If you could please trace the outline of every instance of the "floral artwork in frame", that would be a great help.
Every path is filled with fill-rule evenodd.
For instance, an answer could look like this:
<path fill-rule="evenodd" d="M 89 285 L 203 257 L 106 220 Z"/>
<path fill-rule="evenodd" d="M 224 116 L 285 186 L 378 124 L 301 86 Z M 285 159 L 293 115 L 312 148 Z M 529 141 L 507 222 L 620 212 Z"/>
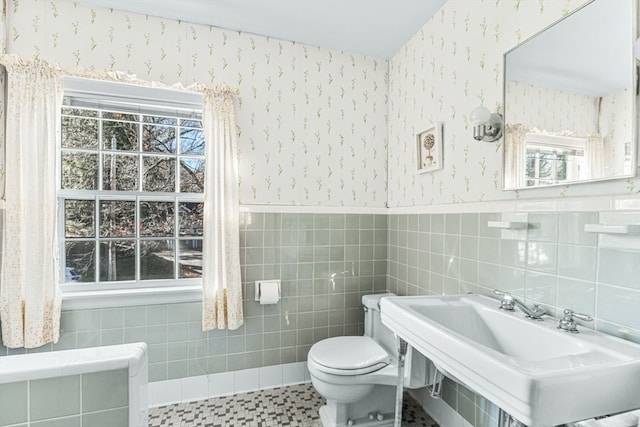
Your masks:
<path fill-rule="evenodd" d="M 443 168 L 443 160 L 442 129 L 442 124 L 438 122 L 416 135 L 417 153 L 417 173 L 423 173 L 438 170 Z"/>

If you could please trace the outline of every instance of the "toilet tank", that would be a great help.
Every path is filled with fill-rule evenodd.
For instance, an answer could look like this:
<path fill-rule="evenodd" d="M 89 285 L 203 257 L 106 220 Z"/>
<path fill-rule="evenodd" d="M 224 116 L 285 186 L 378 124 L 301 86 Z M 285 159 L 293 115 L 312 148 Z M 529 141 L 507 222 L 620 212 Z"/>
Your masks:
<path fill-rule="evenodd" d="M 392 357 L 397 357 L 397 346 L 395 336 L 392 331 L 382 324 L 381 320 L 379 302 L 383 297 L 396 296 L 392 293 L 382 293 L 380 294 L 363 295 L 362 300 L 365 312 L 364 321 L 364 335 L 372 338 L 386 350 Z"/>
<path fill-rule="evenodd" d="M 382 293 L 380 294 L 363 295 L 362 301 L 365 311 L 364 335 L 372 338 L 379 344 L 396 360 L 398 356 L 398 344 L 394 333 L 384 325 L 381 321 L 379 302 L 383 297 L 396 296 L 394 293 Z M 435 368 L 432 363 L 421 354 L 409 346 L 407 351 L 406 364 L 404 372 L 404 387 L 414 389 L 424 387 L 431 384 L 434 370 Z"/>

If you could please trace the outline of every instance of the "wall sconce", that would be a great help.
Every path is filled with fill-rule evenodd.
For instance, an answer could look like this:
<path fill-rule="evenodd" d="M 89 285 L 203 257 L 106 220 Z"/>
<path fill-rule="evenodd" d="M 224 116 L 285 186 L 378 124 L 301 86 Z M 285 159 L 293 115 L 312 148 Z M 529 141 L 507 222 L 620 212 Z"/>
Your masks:
<path fill-rule="evenodd" d="M 502 116 L 498 113 L 491 113 L 485 106 L 480 106 L 471 111 L 470 121 L 473 128 L 473 136 L 475 140 L 489 142 L 494 142 L 502 137 Z"/>

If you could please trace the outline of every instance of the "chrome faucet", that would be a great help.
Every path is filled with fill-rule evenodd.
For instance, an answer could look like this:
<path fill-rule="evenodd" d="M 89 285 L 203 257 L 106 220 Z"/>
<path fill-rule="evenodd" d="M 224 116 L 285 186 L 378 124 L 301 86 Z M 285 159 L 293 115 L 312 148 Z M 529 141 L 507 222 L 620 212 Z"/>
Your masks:
<path fill-rule="evenodd" d="M 543 315 L 547 314 L 543 308 L 536 304 L 534 304 L 531 308 L 512 295 L 508 292 L 502 291 L 495 289 L 493 293 L 501 297 L 500 302 L 500 309 L 508 311 L 515 311 L 515 307 L 517 307 L 524 313 L 527 318 L 534 320 L 542 320 Z"/>
<path fill-rule="evenodd" d="M 586 322 L 593 321 L 593 318 L 590 316 L 585 314 L 577 313 L 570 309 L 564 309 L 564 317 L 560 320 L 557 328 L 571 333 L 578 333 L 577 324 L 574 319 L 575 318 Z"/>

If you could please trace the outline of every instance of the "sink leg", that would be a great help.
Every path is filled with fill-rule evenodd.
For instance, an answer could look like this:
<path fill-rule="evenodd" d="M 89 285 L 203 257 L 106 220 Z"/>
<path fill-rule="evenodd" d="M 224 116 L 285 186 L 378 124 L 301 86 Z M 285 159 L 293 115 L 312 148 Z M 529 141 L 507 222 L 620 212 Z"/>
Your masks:
<path fill-rule="evenodd" d="M 403 392 L 404 386 L 404 372 L 405 362 L 407 350 L 407 342 L 402 339 L 398 337 L 398 374 L 396 395 L 395 410 L 394 427 L 401 427 L 402 419 Z"/>

